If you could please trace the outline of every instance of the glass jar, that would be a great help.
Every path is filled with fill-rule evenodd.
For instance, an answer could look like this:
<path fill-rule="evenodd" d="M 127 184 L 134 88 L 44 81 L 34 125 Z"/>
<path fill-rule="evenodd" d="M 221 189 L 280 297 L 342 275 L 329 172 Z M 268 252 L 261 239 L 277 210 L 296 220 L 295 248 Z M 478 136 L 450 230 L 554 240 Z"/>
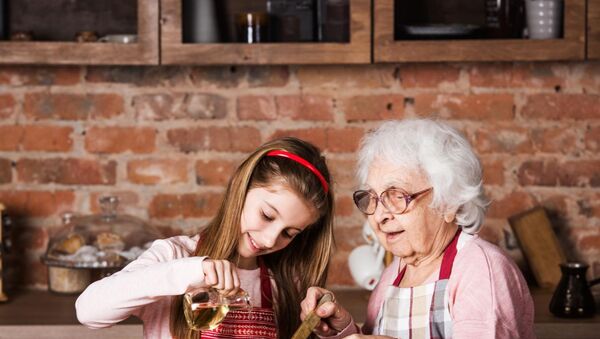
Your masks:
<path fill-rule="evenodd" d="M 83 291 L 91 281 L 94 275 L 101 277 L 109 275 L 121 269 L 136 258 L 148 248 L 155 239 L 162 238 L 162 234 L 155 228 L 149 225 L 142 220 L 132 216 L 117 214 L 118 198 L 113 196 L 100 197 L 101 215 L 77 216 L 67 212 L 63 216 L 63 227 L 54 235 L 50 239 L 47 250 L 41 260 L 49 267 L 49 289 L 54 292 L 63 293 L 77 293 Z"/>

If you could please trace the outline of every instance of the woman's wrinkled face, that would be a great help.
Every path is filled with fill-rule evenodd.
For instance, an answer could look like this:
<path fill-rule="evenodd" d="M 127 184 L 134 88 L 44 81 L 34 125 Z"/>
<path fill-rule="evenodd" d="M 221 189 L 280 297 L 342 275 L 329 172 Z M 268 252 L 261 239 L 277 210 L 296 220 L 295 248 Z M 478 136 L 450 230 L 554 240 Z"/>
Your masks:
<path fill-rule="evenodd" d="M 238 251 L 239 257 L 238 266 L 244 268 L 251 268 L 256 267 L 256 257 L 278 251 L 284 248 L 301 232 L 317 220 L 318 216 L 317 210 L 285 185 L 278 184 L 265 187 L 259 187 L 250 189 L 247 194 L 241 218 L 241 238 L 238 245 Z"/>
<path fill-rule="evenodd" d="M 369 222 L 383 247 L 409 264 L 414 263 L 431 254 L 435 247 L 434 242 L 443 225 L 447 225 L 442 214 L 429 206 L 432 200 L 432 190 L 418 197 L 410 203 L 404 214 L 393 214 L 379 202 L 373 215 L 368 216 Z M 377 159 L 370 166 L 365 189 L 373 192 L 379 197 L 383 191 L 392 187 L 400 189 L 409 195 L 431 187 L 425 174 L 415 169 L 409 169 Z"/>

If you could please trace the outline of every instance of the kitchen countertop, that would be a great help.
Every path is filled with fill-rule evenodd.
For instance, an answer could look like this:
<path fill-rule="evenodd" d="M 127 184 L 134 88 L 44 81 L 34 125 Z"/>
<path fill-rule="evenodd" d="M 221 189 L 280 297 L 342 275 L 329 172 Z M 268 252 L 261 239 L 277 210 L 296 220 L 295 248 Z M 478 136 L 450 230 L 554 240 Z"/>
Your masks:
<path fill-rule="evenodd" d="M 77 297 L 68 295 L 60 295 L 43 291 L 23 291 L 9 295 L 9 301 L 5 303 L 0 303 L 0 338 L 77 338 L 138 338 L 142 336 L 142 326 L 140 321 L 133 317 L 109 329 L 95 330 L 88 329 L 78 323 L 75 313 L 74 304 Z M 554 317 L 548 310 L 548 306 L 551 296 L 550 292 L 533 291 L 535 306 L 535 331 L 539 339 L 570 338 L 597 338 L 600 331 L 600 314 L 596 314 L 594 318 L 574 319 L 565 319 Z M 366 306 L 368 301 L 369 291 L 361 290 L 336 290 L 335 292 L 337 300 L 348 308 L 358 322 L 364 322 Z"/>

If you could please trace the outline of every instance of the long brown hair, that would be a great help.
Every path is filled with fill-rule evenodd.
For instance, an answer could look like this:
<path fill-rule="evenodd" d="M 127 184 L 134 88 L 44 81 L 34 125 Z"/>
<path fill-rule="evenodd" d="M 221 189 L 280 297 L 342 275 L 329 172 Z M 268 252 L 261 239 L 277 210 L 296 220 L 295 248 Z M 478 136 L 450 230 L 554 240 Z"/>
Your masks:
<path fill-rule="evenodd" d="M 276 184 L 283 184 L 311 204 L 318 211 L 319 219 L 299 234 L 282 250 L 262 256 L 267 267 L 276 283 L 273 304 L 280 338 L 289 338 L 300 323 L 300 303 L 309 286 L 324 286 L 327 276 L 327 271 L 334 244 L 333 233 L 333 216 L 334 200 L 329 172 L 324 158 L 316 147 L 309 143 L 296 138 L 287 137 L 274 140 L 264 144 L 247 158 L 237 169 L 229 181 L 224 198 L 216 215 L 202 232 L 195 252 L 195 256 L 207 256 L 212 259 L 223 259 L 234 260 L 237 255 L 237 248 L 240 237 L 240 222 L 246 196 L 249 190 L 256 187 L 264 187 Z M 180 339 L 191 338 L 199 335 L 188 328 L 183 313 L 182 296 L 173 297 L 171 306 L 170 329 L 172 336 Z M 315 174 L 302 165 L 293 160 L 281 157 L 264 155 L 273 150 L 284 150 L 304 158 L 321 172 L 329 186 L 329 192 L 325 191 L 323 186 Z"/>

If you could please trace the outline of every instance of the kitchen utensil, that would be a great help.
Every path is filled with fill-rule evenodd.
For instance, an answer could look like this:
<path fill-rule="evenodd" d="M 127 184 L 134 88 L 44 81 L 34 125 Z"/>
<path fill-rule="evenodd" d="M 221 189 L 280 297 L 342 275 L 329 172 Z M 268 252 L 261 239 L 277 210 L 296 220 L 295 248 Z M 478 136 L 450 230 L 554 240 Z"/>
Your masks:
<path fill-rule="evenodd" d="M 592 280 L 588 283 L 586 279 L 586 271 L 589 265 L 579 262 L 568 262 L 560 264 L 562 275 L 553 295 L 549 306 L 550 312 L 559 317 L 577 318 L 582 317 L 592 317 L 595 313 L 595 303 L 590 288 L 592 286 L 600 283 L 600 278 Z"/>
<path fill-rule="evenodd" d="M 320 322 L 321 318 L 316 314 L 315 310 L 326 302 L 333 301 L 333 296 L 328 293 L 322 296 L 317 305 L 315 309 L 309 313 L 302 323 L 295 332 L 291 339 L 304 339 L 308 338 L 311 334 L 316 325 Z"/>
<path fill-rule="evenodd" d="M 183 14 L 183 38 L 184 42 L 195 43 L 214 43 L 219 41 L 218 17 L 216 10 L 216 5 L 214 0 L 183 0 L 182 4 Z"/>
<path fill-rule="evenodd" d="M 527 27 L 530 40 L 531 39 L 555 39 L 561 36 L 563 4 L 562 0 L 526 0 L 526 7 Z"/>

